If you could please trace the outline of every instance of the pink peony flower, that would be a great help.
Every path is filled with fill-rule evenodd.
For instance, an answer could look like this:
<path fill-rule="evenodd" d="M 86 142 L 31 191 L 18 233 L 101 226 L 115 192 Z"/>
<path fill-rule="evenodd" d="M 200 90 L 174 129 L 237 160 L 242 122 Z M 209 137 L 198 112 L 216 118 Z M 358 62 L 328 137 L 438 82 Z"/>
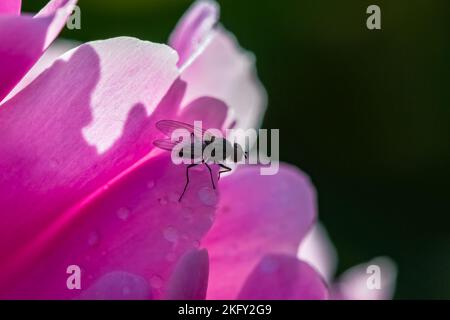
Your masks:
<path fill-rule="evenodd" d="M 257 166 L 241 166 L 228 176 L 221 178 L 218 190 L 211 189 L 209 173 L 201 167 L 191 172 L 189 188 L 180 203 L 178 199 L 185 182 L 185 165 L 175 166 L 167 153 L 154 149 L 152 142 L 160 135 L 154 124 L 161 119 L 175 119 L 189 123 L 199 119 L 208 128 L 226 128 L 232 124 L 242 128 L 259 127 L 266 107 L 266 94 L 256 75 L 253 56 L 241 49 L 233 36 L 218 24 L 218 6 L 212 1 L 198 1 L 185 15 L 171 36 L 168 46 L 125 37 L 87 43 L 66 53 L 0 105 L 0 254 L 0 298 L 58 299 L 324 299 L 328 297 L 327 286 L 315 268 L 297 258 L 298 247 L 317 217 L 315 191 L 308 178 L 300 170 L 284 164 L 276 176 L 261 176 Z M 67 282 L 74 265 L 81 268 L 80 288 L 71 288 Z"/>
<path fill-rule="evenodd" d="M 38 13 L 34 16 L 24 15 L 20 15 L 21 11 L 21 0 L 1 0 L 0 6 L 0 103 L 36 62 L 57 36 L 65 24 L 67 19 L 72 12 L 77 0 L 52 0 Z"/>

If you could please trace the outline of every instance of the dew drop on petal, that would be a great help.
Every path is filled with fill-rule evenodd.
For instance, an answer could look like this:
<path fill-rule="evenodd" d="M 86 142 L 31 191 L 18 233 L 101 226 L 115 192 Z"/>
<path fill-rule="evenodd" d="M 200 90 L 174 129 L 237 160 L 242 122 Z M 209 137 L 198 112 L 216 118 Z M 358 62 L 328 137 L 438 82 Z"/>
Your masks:
<path fill-rule="evenodd" d="M 92 247 L 97 245 L 99 241 L 99 234 L 95 231 L 94 231 L 90 233 L 88 237 L 88 245 Z"/>
<path fill-rule="evenodd" d="M 186 207 L 182 209 L 182 216 L 185 220 L 189 222 L 193 220 L 193 210 L 189 208 L 186 208 Z"/>
<path fill-rule="evenodd" d="M 150 280 L 150 284 L 153 288 L 157 289 L 161 288 L 163 284 L 163 280 L 160 276 L 156 275 L 153 275 Z"/>
<path fill-rule="evenodd" d="M 127 208 L 120 208 L 117 212 L 117 217 L 120 219 L 124 221 L 128 220 L 130 214 L 130 210 Z"/>
<path fill-rule="evenodd" d="M 148 189 L 153 189 L 155 185 L 155 182 L 153 180 L 149 180 L 151 181 L 148 181 L 147 186 Z"/>
<path fill-rule="evenodd" d="M 279 267 L 279 265 L 277 261 L 273 259 L 267 258 L 261 262 L 260 268 L 262 272 L 267 273 L 272 273 L 276 272 Z"/>
<path fill-rule="evenodd" d="M 178 238 L 178 232 L 175 228 L 171 227 L 167 227 L 163 232 L 164 236 L 165 239 L 170 242 L 177 242 Z"/>
<path fill-rule="evenodd" d="M 158 200 L 159 204 L 163 206 L 167 205 L 168 201 L 163 197 L 159 199 Z"/>
<path fill-rule="evenodd" d="M 198 192 L 198 196 L 200 200 L 204 205 L 209 206 L 214 206 L 216 205 L 218 201 L 216 193 L 214 190 L 208 187 L 202 187 Z"/>
<path fill-rule="evenodd" d="M 199 248 L 200 246 L 200 242 L 198 240 L 194 240 L 196 241 L 192 241 L 194 242 L 192 243 L 194 247 L 195 248 Z"/>

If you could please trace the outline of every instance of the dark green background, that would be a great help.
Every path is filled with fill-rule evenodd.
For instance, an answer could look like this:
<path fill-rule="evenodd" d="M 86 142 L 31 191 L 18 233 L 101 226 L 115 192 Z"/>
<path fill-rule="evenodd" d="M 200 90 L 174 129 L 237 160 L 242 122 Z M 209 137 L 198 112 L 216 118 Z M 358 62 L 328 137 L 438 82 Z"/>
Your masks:
<path fill-rule="evenodd" d="M 223 24 L 236 34 L 241 44 L 256 54 L 259 74 L 268 91 L 270 101 L 264 127 L 281 129 L 281 157 L 284 161 L 295 164 L 311 175 L 319 194 L 320 218 L 326 225 L 339 253 L 339 271 L 378 255 L 389 255 L 399 264 L 399 274 L 396 298 L 450 298 L 450 214 L 449 196 L 450 80 L 449 76 L 450 50 L 450 4 L 449 0 L 343 1 L 327 0 L 225 1 L 221 1 Z M 84 41 L 127 35 L 158 42 L 165 42 L 174 25 L 191 2 L 183 0 L 81 0 L 82 29 L 78 31 L 64 30 L 63 37 Z M 378 3 L 382 10 L 382 31 L 368 31 L 365 25 L 367 6 Z M 25 10 L 35 11 L 47 1 L 24 0 Z"/>

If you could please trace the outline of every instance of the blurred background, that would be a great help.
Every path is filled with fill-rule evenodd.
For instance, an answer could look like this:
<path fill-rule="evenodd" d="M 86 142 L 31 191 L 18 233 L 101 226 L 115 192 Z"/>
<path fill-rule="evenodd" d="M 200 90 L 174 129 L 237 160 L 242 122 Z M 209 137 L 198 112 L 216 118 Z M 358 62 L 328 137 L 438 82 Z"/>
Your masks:
<path fill-rule="evenodd" d="M 259 75 L 269 94 L 269 108 L 264 121 L 264 128 L 279 128 L 281 135 L 281 160 L 296 165 L 310 175 L 318 191 L 320 219 L 326 226 L 338 251 L 339 259 L 338 272 L 379 255 L 389 255 L 400 267 L 395 298 L 450 298 L 450 123 L 450 4 L 448 0 L 342 1 L 310 0 L 244 1 L 220 0 L 223 24 L 237 36 L 242 46 L 256 53 Z M 94 40 L 126 35 L 157 42 L 165 42 L 178 19 L 191 4 L 190 0 L 79 0 L 82 15 L 81 30 L 65 30 L 61 37 L 83 41 Z M 372 4 L 380 5 L 382 12 L 382 31 L 369 31 L 366 27 L 366 8 Z M 25 11 L 38 11 L 48 0 L 23 0 Z"/>

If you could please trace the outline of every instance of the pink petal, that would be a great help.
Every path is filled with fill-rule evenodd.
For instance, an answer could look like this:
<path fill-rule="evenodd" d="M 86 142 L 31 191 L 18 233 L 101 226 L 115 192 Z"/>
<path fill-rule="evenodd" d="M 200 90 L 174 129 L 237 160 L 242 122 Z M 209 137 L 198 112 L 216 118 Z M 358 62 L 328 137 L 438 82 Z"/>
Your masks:
<path fill-rule="evenodd" d="M 255 66 L 255 59 L 253 55 L 241 49 L 235 37 L 220 27 L 219 29 L 215 31 L 209 43 L 199 56 L 182 72 L 182 79 L 186 81 L 188 85 L 186 94 L 183 100 L 183 106 L 202 96 L 210 96 L 221 100 L 226 103 L 232 112 L 229 116 L 228 125 L 235 120 L 237 120 L 237 128 L 241 128 L 246 129 L 259 127 L 262 121 L 266 107 L 267 101 L 265 89 L 260 82 L 257 76 Z"/>
<path fill-rule="evenodd" d="M 390 259 L 386 257 L 379 257 L 367 263 L 361 264 L 350 269 L 340 276 L 339 280 L 333 289 L 333 299 L 356 300 L 387 300 L 392 299 L 394 293 L 397 271 L 395 263 Z M 368 282 L 373 274 L 371 269 L 367 269 L 371 266 L 375 266 L 379 267 L 381 277 L 380 288 L 377 289 L 368 285 Z"/>
<path fill-rule="evenodd" d="M 164 295 L 164 298 L 170 300 L 203 300 L 206 296 L 208 281 L 209 264 L 208 251 L 204 250 L 193 250 L 185 254 L 180 260 L 174 270 L 170 280 L 169 279 L 168 287 Z"/>
<path fill-rule="evenodd" d="M 103 276 L 81 294 L 80 299 L 87 300 L 152 300 L 152 293 L 151 288 L 148 282 L 145 278 L 125 272 L 115 271 L 107 274 Z"/>
<path fill-rule="evenodd" d="M 64 26 L 68 17 L 71 13 L 77 1 L 75 0 L 53 0 L 38 14 L 34 18 L 30 16 L 14 16 L 6 15 L 0 16 L 0 70 L 2 70 L 0 77 L 0 102 L 14 87 L 39 58 L 56 37 Z"/>
<path fill-rule="evenodd" d="M 211 35 L 211 31 L 218 21 L 219 17 L 219 8 L 216 2 L 212 1 L 202 0 L 194 3 L 179 22 L 171 36 L 170 35 L 169 43 L 178 53 L 180 57 L 178 64 L 180 66 L 186 65 L 196 57 L 207 44 L 208 39 Z"/>
<path fill-rule="evenodd" d="M 0 3 L 0 15 L 4 14 L 13 15 L 19 15 L 21 11 L 21 0 L 2 0 Z"/>
<path fill-rule="evenodd" d="M 184 107 L 180 116 L 180 120 L 189 123 L 194 123 L 195 121 L 202 120 L 202 125 L 203 129 L 222 129 L 228 113 L 228 107 L 221 101 L 217 99 L 208 97 L 202 97 L 204 98 L 199 98 L 191 102 L 188 106 Z"/>
<path fill-rule="evenodd" d="M 224 178 L 220 182 L 221 199 L 216 220 L 212 228 L 202 243 L 210 254 L 210 279 L 208 291 L 208 299 L 235 299 L 243 283 L 252 270 L 267 253 L 283 253 L 295 256 L 300 242 L 312 225 L 316 217 L 316 202 L 314 189 L 306 176 L 297 169 L 287 165 L 281 165 L 278 174 L 271 176 L 260 176 L 259 167 L 252 166 L 238 168 L 233 174 Z"/>
<path fill-rule="evenodd" d="M 151 289 L 151 297 L 158 299 L 168 288 L 167 284 L 177 262 L 181 256 L 200 245 L 200 241 L 212 224 L 217 196 L 211 187 L 210 177 L 207 170 L 191 171 L 188 189 L 181 203 L 177 201 L 185 183 L 185 165 L 174 166 L 168 153 L 157 156 L 150 155 L 135 165 L 84 203 L 68 211 L 47 228 L 27 247 L 19 252 L 7 267 L 2 269 L 3 281 L 0 286 L 1 298 L 39 298 L 68 299 L 77 298 L 83 291 L 66 289 L 66 281 L 68 276 L 65 271 L 69 265 L 78 265 L 82 271 L 81 290 L 87 289 L 87 298 L 92 293 L 101 295 L 105 293 L 105 288 L 123 289 L 121 285 L 111 286 L 111 272 L 115 275 L 124 273 L 132 275 L 132 282 L 137 282 L 138 295 L 145 294 L 145 283 L 135 280 L 144 278 Z M 201 294 L 202 286 L 198 283 L 192 285 L 190 294 Z M 185 280 L 177 268 L 174 281 L 180 284 Z M 193 266 L 193 261 L 189 259 L 180 263 L 188 268 Z M 115 297 L 122 295 L 122 291 L 110 293 Z M 204 264 L 199 263 L 200 271 L 204 269 Z"/>
<path fill-rule="evenodd" d="M 176 117 L 185 84 L 175 80 L 178 75 L 176 53 L 167 46 L 145 42 L 130 38 L 118 38 L 84 45 L 66 54 L 28 86 L 3 105 L 0 109 L 0 197 L 0 269 L 6 258 L 35 237 L 62 212 L 72 207 L 108 182 L 152 150 L 152 142 L 156 133 L 155 122 L 161 119 Z"/>
<path fill-rule="evenodd" d="M 328 291 L 324 282 L 316 271 L 306 263 L 299 260 L 294 256 L 282 255 L 268 255 L 263 258 L 248 277 L 237 299 L 246 300 L 323 300 L 328 298 Z"/>
<path fill-rule="evenodd" d="M 328 283 L 332 281 L 336 269 L 337 261 L 337 255 L 336 250 L 331 241 L 326 230 L 322 224 L 317 223 L 309 232 L 300 245 L 298 254 L 298 258 L 308 263 L 315 268 Z"/>

